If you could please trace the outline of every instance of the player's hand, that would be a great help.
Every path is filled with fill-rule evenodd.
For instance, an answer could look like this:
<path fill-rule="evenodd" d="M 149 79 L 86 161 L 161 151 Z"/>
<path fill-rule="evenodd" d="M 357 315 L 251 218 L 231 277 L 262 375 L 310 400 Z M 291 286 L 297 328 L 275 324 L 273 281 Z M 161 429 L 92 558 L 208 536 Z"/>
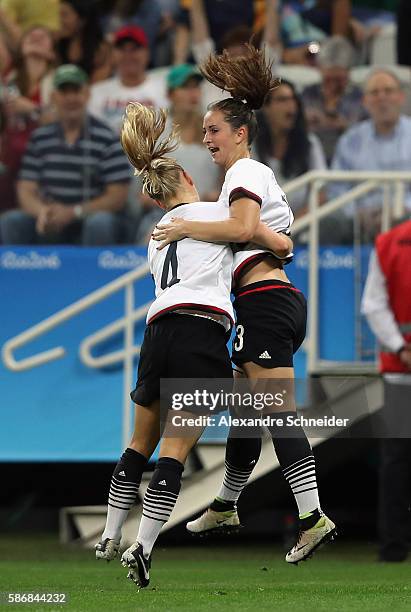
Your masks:
<path fill-rule="evenodd" d="M 162 242 L 156 249 L 161 250 L 172 242 L 178 241 L 186 237 L 187 235 L 185 228 L 185 221 L 180 218 L 171 218 L 170 222 L 165 225 L 156 225 L 152 234 L 152 238 L 157 241 Z"/>

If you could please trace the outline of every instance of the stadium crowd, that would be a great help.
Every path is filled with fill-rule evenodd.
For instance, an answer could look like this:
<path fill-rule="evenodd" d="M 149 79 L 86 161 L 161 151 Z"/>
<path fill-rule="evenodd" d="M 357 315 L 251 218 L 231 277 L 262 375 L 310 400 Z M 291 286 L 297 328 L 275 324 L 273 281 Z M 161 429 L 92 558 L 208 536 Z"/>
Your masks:
<path fill-rule="evenodd" d="M 174 155 L 194 179 L 202 200 L 216 200 L 223 178 L 202 143 L 202 114 L 209 103 L 226 95 L 204 80 L 196 67 L 213 51 L 225 50 L 234 57 L 239 55 L 250 38 L 257 47 L 263 44 L 283 82 L 259 111 L 260 131 L 252 155 L 272 168 L 281 186 L 311 169 L 410 170 L 411 137 L 410 98 L 411 73 L 404 66 L 411 66 L 407 40 L 411 9 L 409 1 L 395 0 L 155 0 L 44 0 L 40 4 L 21 0 L 0 0 L 0 244 L 68 243 L 90 245 L 119 244 L 146 244 L 153 228 L 163 214 L 154 201 L 141 193 L 141 182 L 135 177 L 117 141 L 126 105 L 130 101 L 170 109 L 170 120 L 181 126 L 181 145 Z M 373 72 L 373 51 L 397 20 L 397 57 L 391 67 Z M 360 201 L 365 236 L 372 239 L 378 229 L 380 197 L 375 194 Z M 339 222 L 323 227 L 322 237 L 334 243 L 346 243 L 353 238 L 349 211 Z M 289 199 L 296 218 L 307 213 L 307 192 L 303 189 Z M 322 201 L 350 188 L 347 182 L 321 194 Z M 352 77 L 362 64 L 371 68 L 361 79 Z"/>

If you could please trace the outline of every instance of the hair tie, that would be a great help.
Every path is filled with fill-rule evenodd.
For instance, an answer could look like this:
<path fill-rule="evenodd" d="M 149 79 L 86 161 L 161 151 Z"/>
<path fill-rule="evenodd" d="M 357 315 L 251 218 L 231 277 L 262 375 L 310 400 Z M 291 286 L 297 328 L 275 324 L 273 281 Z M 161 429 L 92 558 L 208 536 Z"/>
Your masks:
<path fill-rule="evenodd" d="M 146 164 L 140 169 L 135 169 L 135 170 L 134 174 L 139 176 L 146 172 L 148 172 L 151 168 L 151 164 Z"/>

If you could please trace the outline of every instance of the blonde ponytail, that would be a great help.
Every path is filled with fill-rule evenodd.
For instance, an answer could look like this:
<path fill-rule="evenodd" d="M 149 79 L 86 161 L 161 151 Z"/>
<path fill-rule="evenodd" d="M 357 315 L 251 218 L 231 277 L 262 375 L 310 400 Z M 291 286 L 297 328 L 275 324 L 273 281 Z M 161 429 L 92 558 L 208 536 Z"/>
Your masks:
<path fill-rule="evenodd" d="M 175 159 L 166 156 L 171 152 L 175 150 L 179 143 L 177 129 L 173 128 L 169 136 L 160 141 L 160 139 L 164 132 L 167 118 L 167 111 L 163 109 L 156 109 L 137 103 L 129 103 L 127 107 L 120 138 L 122 146 L 128 158 L 135 169 L 135 174 L 141 175 L 143 180 L 143 191 L 153 199 L 165 202 L 176 194 L 180 183 L 180 174 L 181 168 Z"/>

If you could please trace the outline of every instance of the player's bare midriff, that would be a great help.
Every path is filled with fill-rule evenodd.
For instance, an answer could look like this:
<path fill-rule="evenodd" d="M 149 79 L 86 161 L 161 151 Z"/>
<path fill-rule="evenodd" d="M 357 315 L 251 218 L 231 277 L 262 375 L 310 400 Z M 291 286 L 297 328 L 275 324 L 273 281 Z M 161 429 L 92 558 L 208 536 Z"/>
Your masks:
<path fill-rule="evenodd" d="M 281 262 L 279 262 L 272 257 L 269 257 L 257 263 L 244 272 L 244 273 L 237 282 L 237 287 L 240 288 L 252 283 L 274 279 L 289 283 L 289 280 L 283 269 Z"/>

